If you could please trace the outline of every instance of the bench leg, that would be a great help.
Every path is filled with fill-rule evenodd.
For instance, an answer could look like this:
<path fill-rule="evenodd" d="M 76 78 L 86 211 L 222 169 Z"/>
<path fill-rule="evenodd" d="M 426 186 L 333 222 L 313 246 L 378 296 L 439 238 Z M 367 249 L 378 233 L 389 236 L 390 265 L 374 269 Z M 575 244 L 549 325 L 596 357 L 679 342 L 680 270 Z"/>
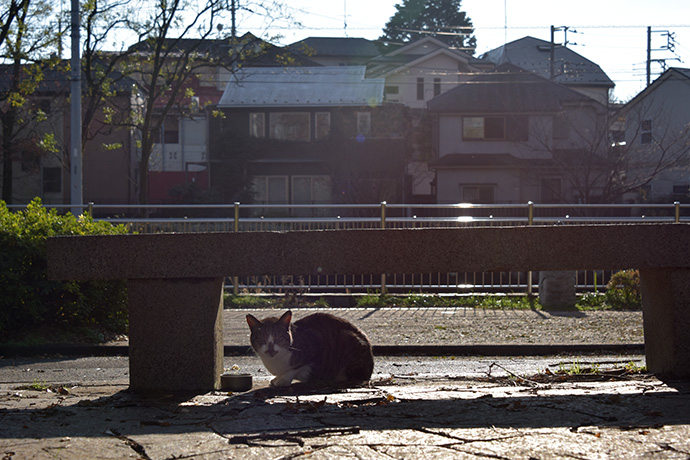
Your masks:
<path fill-rule="evenodd" d="M 130 387 L 133 391 L 160 392 L 164 391 L 183 392 L 206 392 L 218 388 L 223 367 L 222 317 L 223 299 L 223 278 L 207 279 L 146 279 L 128 280 Z"/>
<path fill-rule="evenodd" d="M 655 374 L 686 379 L 690 377 L 690 269 L 647 269 L 639 271 L 642 293 L 645 349 L 648 372 Z"/>

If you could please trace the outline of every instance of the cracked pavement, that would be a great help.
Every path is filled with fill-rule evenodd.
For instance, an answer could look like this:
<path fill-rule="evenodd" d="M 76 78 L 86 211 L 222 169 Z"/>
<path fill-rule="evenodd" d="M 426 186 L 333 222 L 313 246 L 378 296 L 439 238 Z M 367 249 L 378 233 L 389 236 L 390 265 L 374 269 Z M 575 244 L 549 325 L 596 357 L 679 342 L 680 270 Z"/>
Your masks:
<path fill-rule="evenodd" d="M 126 358 L 105 358 L 0 360 L 0 459 L 46 458 L 239 459 L 357 458 L 362 459 L 480 458 L 515 459 L 690 458 L 690 382 L 664 382 L 653 376 L 629 371 L 644 359 L 638 356 L 525 357 L 526 366 L 519 367 L 520 358 L 379 358 L 371 386 L 347 389 L 327 389 L 296 385 L 286 389 L 269 388 L 267 375 L 256 375 L 254 389 L 245 393 L 210 392 L 198 395 L 139 395 L 128 392 Z M 260 364 L 255 357 L 226 358 L 226 365 L 241 360 L 241 366 L 253 372 Z M 581 371 L 586 368 L 595 369 L 596 374 Z M 566 375 L 577 367 L 581 373 Z"/>

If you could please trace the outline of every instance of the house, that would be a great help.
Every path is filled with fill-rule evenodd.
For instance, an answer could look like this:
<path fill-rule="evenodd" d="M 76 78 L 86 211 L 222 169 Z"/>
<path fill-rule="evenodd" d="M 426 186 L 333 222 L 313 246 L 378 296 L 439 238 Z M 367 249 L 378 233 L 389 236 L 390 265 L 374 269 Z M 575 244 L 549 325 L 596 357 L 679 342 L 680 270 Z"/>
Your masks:
<path fill-rule="evenodd" d="M 613 82 L 599 66 L 566 47 L 532 37 L 527 36 L 494 49 L 483 54 L 479 60 L 496 65 L 511 64 L 527 71 L 532 72 L 544 78 L 552 80 L 587 96 L 604 105 L 608 104 L 610 90 L 615 86 Z"/>
<path fill-rule="evenodd" d="M 209 112 L 204 108 L 217 104 L 227 84 L 235 79 L 234 73 L 238 66 L 282 67 L 287 63 L 298 65 L 313 65 L 314 63 L 308 59 L 259 39 L 249 32 L 240 37 L 211 40 L 187 39 L 167 39 L 163 45 L 171 48 L 170 55 L 174 56 L 178 53 L 192 52 L 191 64 L 195 71 L 185 81 L 183 94 L 171 109 L 165 109 L 169 99 L 162 97 L 157 98 L 154 110 L 158 113 L 166 113 L 156 137 L 148 164 L 148 203 L 168 203 L 208 201 L 213 198 L 207 195 L 210 187 L 210 167 L 208 151 L 208 122 Z M 151 43 L 142 41 L 129 48 L 145 55 L 151 51 Z"/>
<path fill-rule="evenodd" d="M 614 133 L 615 151 L 620 162 L 624 165 L 625 173 L 619 180 L 619 193 L 624 195 L 627 202 L 690 202 L 690 69 L 682 68 L 669 68 L 645 89 L 622 107 L 615 117 Z"/>
<path fill-rule="evenodd" d="M 70 203 L 70 106 L 69 102 L 71 77 L 67 66 L 60 66 L 43 69 L 43 78 L 18 111 L 13 135 L 3 138 L 3 160 L 6 168 L 0 180 L 4 185 L 7 177 L 10 198 L 6 201 L 16 203 L 27 203 L 35 197 L 41 197 L 45 204 L 59 204 Z M 82 152 L 83 190 L 83 202 L 116 203 L 129 203 L 133 196 L 132 165 L 135 152 L 133 139 L 128 130 L 116 130 L 104 119 L 103 112 L 96 113 L 88 132 L 86 145 Z M 114 106 L 121 106 L 132 98 L 132 81 L 118 85 L 116 93 L 109 98 L 120 101 Z M 0 68 L 0 92 L 6 94 L 14 71 L 11 65 Z M 30 71 L 29 66 L 22 66 L 21 72 Z"/>
<path fill-rule="evenodd" d="M 603 153 L 607 142 L 606 107 L 597 101 L 563 85 L 511 65 L 501 65 L 493 71 L 477 76 L 429 101 L 428 108 L 434 119 L 433 138 L 436 156 L 429 166 L 435 173 L 435 196 L 438 203 L 470 202 L 475 203 L 576 202 L 593 202 L 600 193 L 602 177 L 598 174 L 605 166 Z"/>
<path fill-rule="evenodd" d="M 404 108 L 399 104 L 383 104 L 384 79 L 365 78 L 365 66 L 323 66 L 319 67 L 246 68 L 236 73 L 236 80 L 228 84 L 217 106 L 224 116 L 212 118 L 211 135 L 212 188 L 222 202 L 240 201 L 264 204 L 364 203 L 399 199 L 401 179 L 404 174 L 405 144 L 403 139 L 404 125 Z"/>
<path fill-rule="evenodd" d="M 367 65 L 367 77 L 385 79 L 384 101 L 402 104 L 410 109 L 408 113 L 411 131 L 408 135 L 408 143 L 412 149 L 407 166 L 406 181 L 407 191 L 404 199 L 409 202 L 428 202 L 433 201 L 431 186 L 434 176 L 428 167 L 428 162 L 431 158 L 431 151 L 426 140 L 430 135 L 426 111 L 428 101 L 468 80 L 481 69 L 476 65 L 484 63 L 465 52 L 455 49 L 432 37 L 428 37 L 404 45 L 393 51 L 370 60 Z"/>

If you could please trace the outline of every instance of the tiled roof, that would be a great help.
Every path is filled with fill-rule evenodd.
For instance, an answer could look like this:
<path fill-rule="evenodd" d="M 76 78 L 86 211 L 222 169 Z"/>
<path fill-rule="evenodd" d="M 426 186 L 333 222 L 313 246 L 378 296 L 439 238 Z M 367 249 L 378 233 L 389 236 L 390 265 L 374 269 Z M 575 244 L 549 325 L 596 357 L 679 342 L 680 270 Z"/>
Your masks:
<path fill-rule="evenodd" d="M 561 110 L 562 104 L 568 102 L 575 103 L 579 102 L 594 103 L 594 100 L 564 86 L 545 79 L 535 74 L 523 71 L 511 65 L 498 66 L 495 72 L 480 75 L 436 97 L 428 102 L 428 108 L 433 112 L 456 113 L 552 113 Z"/>
<path fill-rule="evenodd" d="M 482 59 L 499 65 L 509 63 L 528 71 L 533 72 L 545 78 L 550 78 L 550 42 L 528 36 L 514 41 L 492 50 L 482 55 Z M 555 81 L 564 84 L 591 85 L 598 86 L 613 87 L 614 83 L 599 66 L 568 48 L 563 46 L 556 46 L 554 50 L 554 59 Z"/>
<path fill-rule="evenodd" d="M 326 56 L 345 56 L 370 58 L 379 55 L 379 50 L 375 42 L 362 38 L 336 37 L 310 37 L 286 46 L 291 52 L 304 54 L 307 49 L 307 57 L 311 57 L 313 52 L 313 57 Z"/>
<path fill-rule="evenodd" d="M 317 67 L 250 68 L 243 69 L 236 73 L 236 78 L 229 82 L 219 103 L 218 107 L 260 107 L 347 106 L 380 105 L 383 100 L 384 79 L 365 79 L 365 66 L 323 66 Z"/>

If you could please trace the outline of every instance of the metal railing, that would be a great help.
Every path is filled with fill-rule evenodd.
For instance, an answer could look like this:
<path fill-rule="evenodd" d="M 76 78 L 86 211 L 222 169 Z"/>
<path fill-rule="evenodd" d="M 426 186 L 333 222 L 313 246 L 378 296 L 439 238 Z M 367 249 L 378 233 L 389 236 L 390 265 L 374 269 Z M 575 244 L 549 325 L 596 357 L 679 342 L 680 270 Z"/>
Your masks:
<path fill-rule="evenodd" d="M 529 202 L 520 204 L 396 204 L 383 202 L 372 204 L 236 204 L 177 205 L 128 205 L 88 203 L 80 208 L 96 219 L 126 225 L 131 232 L 144 233 L 175 232 L 232 232 L 277 231 L 367 228 L 403 228 L 590 224 L 657 222 L 690 222 L 690 204 L 673 203 L 669 204 L 546 204 Z M 359 274 L 325 275 L 288 275 L 277 277 L 233 277 L 225 284 L 236 293 L 278 293 L 295 292 L 312 294 L 386 292 L 410 293 L 416 292 L 455 293 L 490 292 L 533 292 L 535 282 L 531 272 L 501 272 L 494 273 Z M 601 290 L 612 273 L 600 271 L 582 271 L 577 273 L 578 291 L 583 292 Z M 74 212 L 75 205 L 45 205 L 51 207 Z M 141 213 L 150 217 L 132 217 Z M 24 206 L 9 206 L 16 209 Z"/>

